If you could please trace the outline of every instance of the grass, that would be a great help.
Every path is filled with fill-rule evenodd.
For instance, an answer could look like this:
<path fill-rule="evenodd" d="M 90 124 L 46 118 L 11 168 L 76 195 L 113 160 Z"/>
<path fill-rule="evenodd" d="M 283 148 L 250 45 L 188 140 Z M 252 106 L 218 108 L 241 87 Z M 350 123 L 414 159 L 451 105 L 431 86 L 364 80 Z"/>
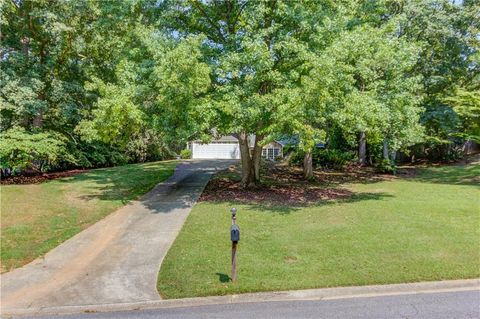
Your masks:
<path fill-rule="evenodd" d="M 2 272 L 21 266 L 44 254 L 56 246 L 130 201 L 149 191 L 156 184 L 168 178 L 173 172 L 176 161 L 165 161 L 121 166 L 112 168 L 96 169 L 71 177 L 54 180 L 39 184 L 27 185 L 2 185 L 1 190 L 1 266 Z"/>
<path fill-rule="evenodd" d="M 202 202 L 195 206 L 164 261 L 159 274 L 158 289 L 164 298 L 174 298 L 230 294 L 234 293 L 358 285 L 381 284 L 480 277 L 480 195 L 478 181 L 480 174 L 480 163 L 463 166 L 452 166 L 423 169 L 416 176 L 383 181 L 339 184 L 355 193 L 347 200 L 326 201 L 313 205 L 301 207 L 275 206 L 260 204 L 238 204 L 230 202 Z M 237 216 L 241 231 L 238 253 L 238 282 L 230 282 L 230 243 L 229 238 L 230 216 L 229 209 L 235 205 L 238 210 Z"/>

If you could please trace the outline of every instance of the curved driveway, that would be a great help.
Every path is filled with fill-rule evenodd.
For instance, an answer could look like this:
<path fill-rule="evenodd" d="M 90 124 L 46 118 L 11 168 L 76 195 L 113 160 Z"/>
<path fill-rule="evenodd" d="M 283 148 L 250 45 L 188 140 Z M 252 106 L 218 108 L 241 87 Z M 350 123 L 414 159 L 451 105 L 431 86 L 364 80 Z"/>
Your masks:
<path fill-rule="evenodd" d="M 97 223 L 68 240 L 44 256 L 23 267 L 1 276 L 1 305 L 3 311 L 10 309 L 53 307 L 73 305 L 91 305 L 156 300 L 160 299 L 156 289 L 156 284 L 159 267 L 195 202 L 213 173 L 230 165 L 234 161 L 210 160 L 191 160 L 178 165 L 173 176 L 153 189 L 139 200 L 131 202 Z"/>

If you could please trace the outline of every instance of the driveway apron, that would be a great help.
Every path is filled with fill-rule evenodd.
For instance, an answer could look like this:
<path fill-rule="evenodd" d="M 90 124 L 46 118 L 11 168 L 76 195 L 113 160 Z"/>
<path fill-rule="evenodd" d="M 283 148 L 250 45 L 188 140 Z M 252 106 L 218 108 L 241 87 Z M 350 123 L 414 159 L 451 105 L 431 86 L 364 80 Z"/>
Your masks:
<path fill-rule="evenodd" d="M 54 307 L 74 305 L 90 305 L 159 300 L 160 297 L 156 289 L 157 276 L 161 262 L 175 239 L 192 207 L 200 195 L 212 174 L 219 170 L 224 169 L 236 162 L 227 160 L 190 160 L 178 165 L 173 175 L 166 181 L 157 185 L 154 189 L 137 201 L 133 201 L 65 242 L 45 255 L 29 264 L 5 274 L 1 275 L 1 306 L 3 310 L 36 307 Z"/>

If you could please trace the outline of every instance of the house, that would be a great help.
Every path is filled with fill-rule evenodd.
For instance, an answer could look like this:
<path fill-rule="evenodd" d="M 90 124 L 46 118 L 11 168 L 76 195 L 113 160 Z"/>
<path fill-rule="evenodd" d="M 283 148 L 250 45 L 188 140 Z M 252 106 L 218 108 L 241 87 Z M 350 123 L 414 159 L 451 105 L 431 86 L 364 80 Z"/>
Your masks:
<path fill-rule="evenodd" d="M 211 141 L 208 143 L 203 143 L 200 141 L 192 141 L 187 144 L 187 148 L 192 151 L 192 158 L 197 159 L 240 159 L 240 150 L 237 138 L 232 135 L 227 135 Z M 283 145 L 281 142 L 273 141 L 263 147 L 262 152 L 262 157 L 270 160 L 274 160 L 279 157 L 283 157 Z M 254 137 L 253 135 L 249 137 L 249 143 L 251 151 L 253 150 Z"/>

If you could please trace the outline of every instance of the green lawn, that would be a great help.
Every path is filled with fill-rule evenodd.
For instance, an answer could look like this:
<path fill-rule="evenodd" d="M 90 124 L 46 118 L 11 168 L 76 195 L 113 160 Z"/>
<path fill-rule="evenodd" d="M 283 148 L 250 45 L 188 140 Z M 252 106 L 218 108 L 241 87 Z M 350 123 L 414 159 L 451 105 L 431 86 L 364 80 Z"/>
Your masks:
<path fill-rule="evenodd" d="M 181 232 L 164 261 L 159 275 L 158 288 L 163 297 L 172 298 L 228 294 L 246 292 L 393 283 L 480 277 L 480 193 L 478 184 L 480 173 L 480 164 L 476 163 L 465 166 L 452 166 L 424 169 L 414 177 L 377 182 L 339 185 L 356 193 L 350 199 L 333 202 L 324 202 L 310 207 L 275 207 L 255 204 L 238 206 L 234 203 L 204 202 L 195 206 Z M 238 281 L 234 284 L 229 281 L 230 269 L 230 243 L 229 239 L 230 215 L 229 210 L 234 204 L 238 209 L 238 220 L 241 230 L 241 239 L 238 252 Z"/>
<path fill-rule="evenodd" d="M 6 185 L 1 187 L 1 260 L 2 272 L 21 266 L 44 254 L 59 244 L 120 207 L 150 190 L 153 186 L 169 177 L 173 172 L 176 162 L 171 161 L 140 164 L 134 164 L 111 168 L 91 170 L 85 173 L 70 177 L 33 185 Z"/>

